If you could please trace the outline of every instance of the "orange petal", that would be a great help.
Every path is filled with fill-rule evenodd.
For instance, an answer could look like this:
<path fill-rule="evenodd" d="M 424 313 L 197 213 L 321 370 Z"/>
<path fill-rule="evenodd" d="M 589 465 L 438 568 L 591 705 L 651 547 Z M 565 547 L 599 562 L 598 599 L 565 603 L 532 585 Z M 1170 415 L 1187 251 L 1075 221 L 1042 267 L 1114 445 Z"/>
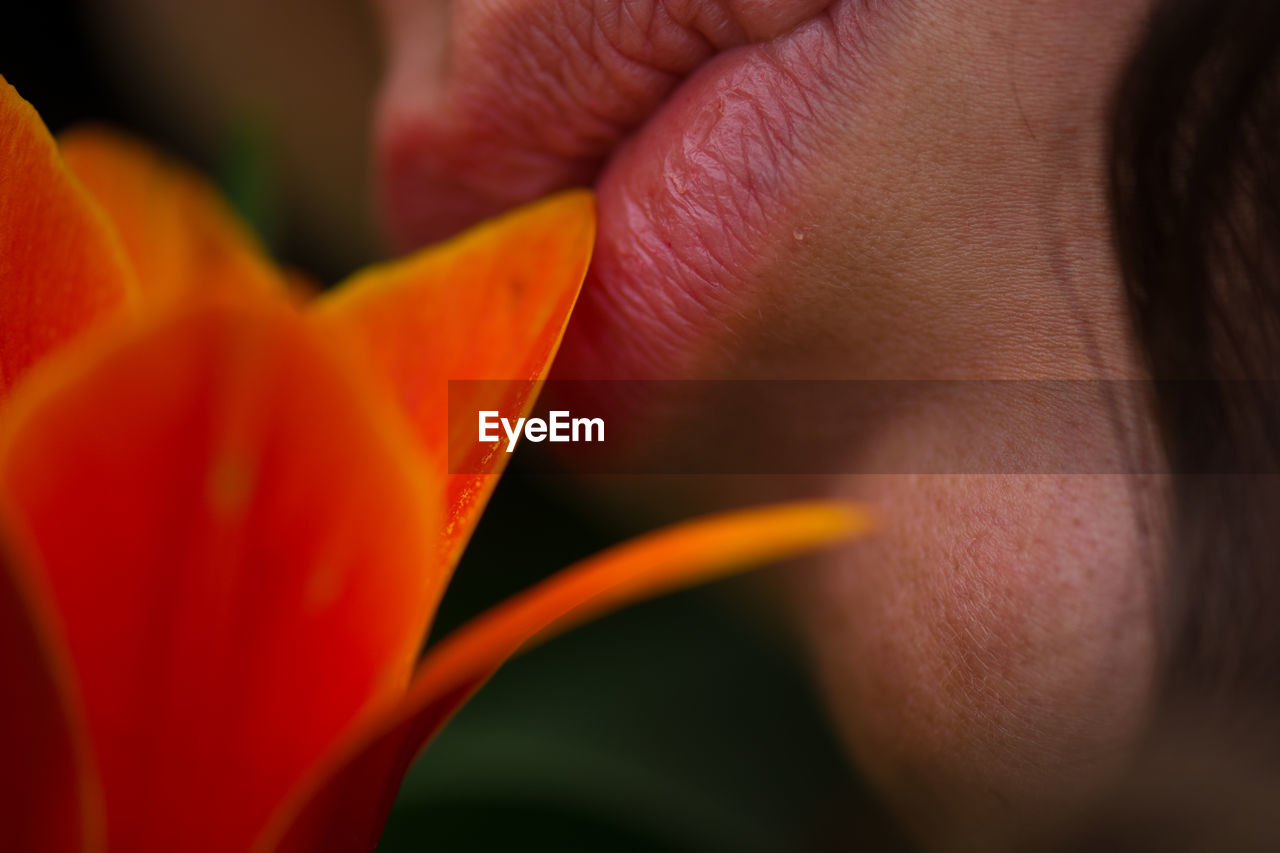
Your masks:
<path fill-rule="evenodd" d="M 462 551 L 509 455 L 502 452 L 466 469 L 485 473 L 448 475 L 448 380 L 500 380 L 475 386 L 475 393 L 486 395 L 474 409 L 498 409 L 511 418 L 527 415 L 558 346 L 590 260 L 595 224 L 593 199 L 588 191 L 571 191 L 517 210 L 413 256 L 360 273 L 314 305 L 314 319 L 331 333 L 348 335 L 367 351 L 377 371 L 387 378 L 415 429 L 431 468 L 446 480 L 446 532 L 440 543 L 442 561 L 451 568 Z"/>
<path fill-rule="evenodd" d="M 34 109 L 0 76 L 0 398 L 5 397 L 21 376 L 41 357 L 115 313 L 134 298 L 136 287 L 119 241 L 101 211 L 61 161 L 55 143 Z"/>
<path fill-rule="evenodd" d="M 8 547 L 0 556 L 0 679 L 7 696 L 0 709 L 0 849 L 41 853 L 102 850 L 103 839 L 101 790 L 90 757 L 87 733 L 69 673 L 68 660 L 37 579 L 27 574 L 12 535 L 6 537 Z"/>
<path fill-rule="evenodd" d="M 107 825 L 112 850 L 243 850 L 285 794 L 354 719 L 404 693 L 438 581 L 422 568 L 432 564 L 436 511 L 415 462 L 413 441 L 388 400 L 368 388 L 362 364 L 331 347 L 291 309 L 275 302 L 240 306 L 225 299 L 183 311 L 53 363 L 21 389 L 0 429 L 0 486 L 45 568 L 77 674 L 106 795 Z"/>
<path fill-rule="evenodd" d="M 619 546 L 564 571 L 491 610 L 441 642 L 425 657 L 404 700 L 354 733 L 329 758 L 325 767 L 293 794 L 255 850 L 288 852 L 372 849 L 403 775 L 416 753 L 458 708 L 502 663 L 520 648 L 628 603 L 739 571 L 745 567 L 781 558 L 869 530 L 868 517 L 857 507 L 825 503 L 808 503 L 742 511 L 685 523 Z"/>
<path fill-rule="evenodd" d="M 60 151 L 69 167 L 102 206 L 119 233 L 147 301 L 158 304 L 191 293 L 205 293 L 225 289 L 264 293 L 285 291 L 281 279 L 257 239 L 237 217 L 212 185 L 193 171 L 165 159 L 140 142 L 102 128 L 84 127 L 60 135 Z"/>

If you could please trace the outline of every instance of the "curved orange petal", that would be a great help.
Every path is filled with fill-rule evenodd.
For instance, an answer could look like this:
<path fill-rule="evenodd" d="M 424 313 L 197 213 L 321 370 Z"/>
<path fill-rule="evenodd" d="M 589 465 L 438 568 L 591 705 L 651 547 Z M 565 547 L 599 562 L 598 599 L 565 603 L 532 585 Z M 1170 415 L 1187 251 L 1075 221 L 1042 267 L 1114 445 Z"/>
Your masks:
<path fill-rule="evenodd" d="M 404 700 L 353 733 L 328 758 L 325 765 L 292 794 L 255 849 L 261 851 L 329 851 L 372 850 L 403 775 L 414 756 L 460 706 L 509 657 L 523 647 L 626 604 L 801 552 L 870 530 L 869 517 L 857 507 L 826 503 L 802 503 L 727 513 L 675 526 L 608 550 L 558 574 L 484 614 L 440 643 L 426 655 Z"/>
<path fill-rule="evenodd" d="M 448 381 L 453 380 L 499 380 L 474 386 L 473 393 L 486 395 L 477 409 L 498 409 L 510 418 L 527 415 L 556 351 L 589 263 L 595 230 L 594 200 L 588 190 L 570 191 L 514 211 L 410 257 L 361 272 L 312 306 L 314 321 L 331 333 L 350 337 L 366 350 L 376 368 L 390 383 L 416 431 L 430 465 L 446 483 L 446 532 L 440 543 L 442 561 L 451 569 L 461 552 L 509 454 L 499 453 L 465 470 L 485 473 L 448 475 Z M 471 434 L 459 446 L 474 447 Z"/>
<path fill-rule="evenodd" d="M 23 374 L 46 354 L 119 310 L 136 296 L 136 286 L 119 241 L 105 217 L 60 159 L 55 143 L 34 109 L 0 76 L 0 398 L 4 398 Z"/>
<path fill-rule="evenodd" d="M 81 127 L 62 134 L 58 140 L 63 159 L 107 213 L 121 237 L 145 299 L 156 304 L 188 294 L 228 289 L 262 293 L 285 291 L 280 275 L 251 231 L 239 219 L 210 183 L 193 171 L 160 156 L 145 144 L 103 128 Z"/>
<path fill-rule="evenodd" d="M 0 428 L 0 487 L 44 567 L 71 651 L 105 793 L 112 850 L 244 850 L 303 771 L 361 714 L 403 694 L 438 581 L 430 576 L 436 508 L 415 461 L 411 437 L 389 401 L 368 389 L 362 363 L 332 347 L 283 303 L 241 304 L 223 299 L 152 320 L 140 330 L 95 342 L 97 352 L 77 349 L 25 384 Z"/>
<path fill-rule="evenodd" d="M 0 850 L 54 853 L 103 850 L 101 790 L 92 764 L 85 725 L 69 673 L 67 658 L 37 579 L 28 574 L 13 535 L 6 535 L 5 549 L 0 554 L 0 683 L 4 684 L 7 698 L 0 706 L 0 841 Z"/>

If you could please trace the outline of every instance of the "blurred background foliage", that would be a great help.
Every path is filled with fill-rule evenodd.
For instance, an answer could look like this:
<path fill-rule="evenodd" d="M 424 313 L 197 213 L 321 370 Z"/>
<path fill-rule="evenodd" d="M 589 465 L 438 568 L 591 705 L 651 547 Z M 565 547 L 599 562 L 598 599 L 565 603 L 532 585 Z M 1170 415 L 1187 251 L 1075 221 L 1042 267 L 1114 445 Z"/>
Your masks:
<path fill-rule="evenodd" d="M 903 849 L 903 843 L 843 762 L 800 665 L 775 623 L 760 616 L 759 595 L 749 578 L 652 602 L 585 627 L 511 663 L 460 714 L 411 770 L 379 848 L 386 851 L 600 850 L 621 853 L 767 853 Z M 282 261 L 332 283 L 378 253 L 369 187 L 367 131 L 376 72 L 371 23 L 350 0 L 239 0 L 173 3 L 168 0 L 14 3 L 0 28 L 0 72 L 39 109 L 54 132 L 79 121 L 103 121 L 128 129 L 213 175 Z M 521 470 L 519 462 L 500 486 L 443 604 L 433 638 L 509 594 L 636 531 L 605 523 L 569 498 L 559 479 Z"/>
<path fill-rule="evenodd" d="M 459 714 L 418 763 L 406 781 L 381 850 L 418 851 L 427 837 L 442 850 L 586 850 L 773 853 L 898 848 L 891 830 L 876 814 L 844 764 L 792 649 L 760 613 L 759 589 L 747 578 L 643 604 L 568 634 L 512 662 Z M 559 481 L 516 469 L 503 481 L 445 599 L 434 636 L 438 636 L 484 607 L 563 566 L 619 540 L 623 532 L 592 521 L 563 497 Z"/>

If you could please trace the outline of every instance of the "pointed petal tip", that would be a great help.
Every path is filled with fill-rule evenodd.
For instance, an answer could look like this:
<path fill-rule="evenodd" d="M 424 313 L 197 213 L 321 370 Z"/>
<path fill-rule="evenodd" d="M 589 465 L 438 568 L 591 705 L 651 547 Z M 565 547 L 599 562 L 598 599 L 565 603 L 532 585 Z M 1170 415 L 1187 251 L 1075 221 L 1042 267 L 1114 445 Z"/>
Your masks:
<path fill-rule="evenodd" d="M 424 658 L 407 693 L 337 745 L 292 793 L 259 839 L 256 852 L 338 850 L 340 830 L 351 834 L 344 841 L 372 846 L 394 798 L 399 780 L 416 754 L 463 704 L 511 655 L 592 618 L 634 602 L 869 533 L 875 528 L 871 513 L 859 504 L 812 501 L 733 511 L 685 522 L 619 545 L 563 571 L 485 613 L 434 646 Z"/>
<path fill-rule="evenodd" d="M 484 379 L 469 390 L 480 398 L 455 401 L 461 409 L 498 409 L 516 418 L 527 415 L 556 352 L 589 265 L 595 234 L 595 199 L 590 189 L 564 191 L 480 224 L 444 242 L 361 271 L 309 307 L 311 321 L 324 327 L 331 337 L 342 338 L 365 356 L 371 369 L 401 404 L 401 409 L 419 439 L 425 467 L 445 489 L 450 524 L 440 542 L 442 563 L 454 566 L 490 494 L 496 477 L 449 473 L 449 381 Z M 479 466 L 484 474 L 499 474 L 508 457 L 498 453 Z"/>
<path fill-rule="evenodd" d="M 54 140 L 34 107 L 0 76 L 0 324 L 0 397 L 4 396 L 32 366 L 63 345 L 131 310 L 138 292 L 124 249 L 108 218 L 62 160 Z"/>
<path fill-rule="evenodd" d="M 829 540 L 833 542 L 873 533 L 879 528 L 878 519 L 871 508 L 860 503 L 833 501 L 803 501 L 790 504 L 785 504 L 747 512 L 759 512 L 781 524 L 795 523 L 797 531 L 809 529 L 816 543 Z"/>
<path fill-rule="evenodd" d="M 58 148 L 65 163 L 105 212 L 119 235 L 146 300 L 153 304 L 216 290 L 241 290 L 258 294 L 287 295 L 287 289 L 261 241 L 211 181 L 195 170 L 129 134 L 104 125 L 84 123 L 59 134 Z"/>

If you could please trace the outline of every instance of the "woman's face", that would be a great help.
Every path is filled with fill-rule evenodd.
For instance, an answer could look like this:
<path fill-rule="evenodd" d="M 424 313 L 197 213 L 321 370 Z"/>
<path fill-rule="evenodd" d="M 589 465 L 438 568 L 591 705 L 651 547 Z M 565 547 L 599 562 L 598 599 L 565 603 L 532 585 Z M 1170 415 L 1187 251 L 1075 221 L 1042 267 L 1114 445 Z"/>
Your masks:
<path fill-rule="evenodd" d="M 400 241 L 418 243 L 561 185 L 597 180 L 601 232 L 593 269 L 557 366 L 565 378 L 1067 379 L 1089 381 L 1141 377 L 1109 248 L 1104 179 L 1107 95 L 1148 10 L 1148 0 L 1063 0 L 591 3 L 563 0 L 455 4 L 451 15 L 423 0 L 384 0 L 392 67 L 382 93 L 379 146 L 384 209 Z M 866 467 L 902 475 L 824 478 L 823 488 L 874 503 L 884 519 L 881 535 L 788 577 L 835 719 L 850 749 L 896 807 L 935 841 L 991 840 L 1023 821 L 1057 813 L 1104 779 L 1136 735 L 1150 684 L 1156 488 L 1124 467 L 1009 466 L 1010 446 L 1028 458 L 1115 458 L 1124 435 L 1143 434 L 1141 408 L 1106 419 L 1092 402 L 1065 408 L 990 387 L 988 393 L 951 394 L 864 416 L 848 427 L 847 444 Z"/>
<path fill-rule="evenodd" d="M 1109 248 L 1104 177 L 1107 97 L 1152 0 L 687 0 L 603 2 L 580 0 L 378 0 L 388 67 L 377 99 L 376 154 L 384 219 L 399 244 L 420 244 L 561 186 L 595 183 L 601 219 L 596 259 L 556 367 L 563 378 L 955 379 L 951 385 L 900 385 L 906 405 L 864 408 L 837 437 L 849 471 L 888 471 L 886 475 L 698 483 L 716 501 L 817 489 L 874 503 L 884 526 L 876 538 L 784 575 L 836 722 L 850 750 L 909 823 L 937 840 L 963 844 L 1074 804 L 1120 760 L 1141 722 L 1152 670 L 1151 590 L 1159 581 L 1158 484 L 1129 474 L 1126 463 L 1062 465 L 1061 460 L 1111 459 L 1133 452 L 1146 420 L 1139 406 L 1094 380 L 1141 377 Z M 1036 388 L 961 381 L 1079 379 L 1079 403 L 1002 390 Z M 152 20 L 174 6 L 153 0 L 110 0 Z M 822 412 L 795 412 L 795 437 Z"/>

